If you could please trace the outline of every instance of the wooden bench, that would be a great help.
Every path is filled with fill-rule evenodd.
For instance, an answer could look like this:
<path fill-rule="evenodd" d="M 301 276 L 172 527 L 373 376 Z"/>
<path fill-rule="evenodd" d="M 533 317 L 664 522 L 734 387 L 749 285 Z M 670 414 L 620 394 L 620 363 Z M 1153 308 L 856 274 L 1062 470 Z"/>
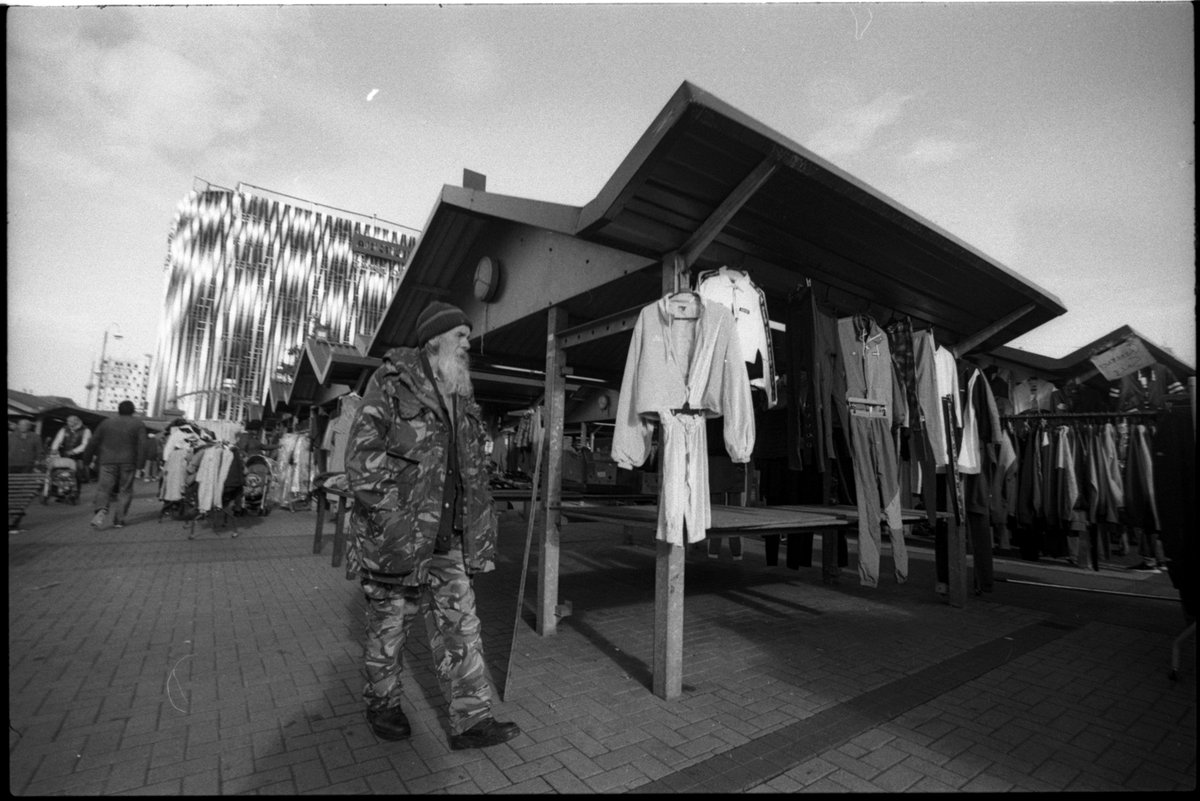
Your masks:
<path fill-rule="evenodd" d="M 29 505 L 42 494 L 45 485 L 46 477 L 45 473 L 36 472 L 34 473 L 10 473 L 8 484 L 8 525 L 10 532 L 17 529 Z"/>

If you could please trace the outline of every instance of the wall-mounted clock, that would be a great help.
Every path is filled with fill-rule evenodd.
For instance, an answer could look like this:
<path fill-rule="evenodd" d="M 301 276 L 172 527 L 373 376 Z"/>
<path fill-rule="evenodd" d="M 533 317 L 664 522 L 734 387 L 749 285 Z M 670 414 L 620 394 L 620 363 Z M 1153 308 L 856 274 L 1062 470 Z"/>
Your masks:
<path fill-rule="evenodd" d="M 476 267 L 474 277 L 474 297 L 481 302 L 490 303 L 495 298 L 500 282 L 500 261 L 484 256 L 479 261 Z"/>

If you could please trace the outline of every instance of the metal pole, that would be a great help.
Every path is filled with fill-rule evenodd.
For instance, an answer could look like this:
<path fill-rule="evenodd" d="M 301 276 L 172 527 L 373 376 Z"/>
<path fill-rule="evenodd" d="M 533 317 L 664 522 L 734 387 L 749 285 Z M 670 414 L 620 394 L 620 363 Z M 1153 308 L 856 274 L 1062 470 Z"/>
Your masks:
<path fill-rule="evenodd" d="M 105 362 L 106 350 L 109 330 L 106 326 L 104 333 L 100 363 L 100 370 L 97 382 L 97 386 L 96 409 L 100 409 L 104 384 Z"/>

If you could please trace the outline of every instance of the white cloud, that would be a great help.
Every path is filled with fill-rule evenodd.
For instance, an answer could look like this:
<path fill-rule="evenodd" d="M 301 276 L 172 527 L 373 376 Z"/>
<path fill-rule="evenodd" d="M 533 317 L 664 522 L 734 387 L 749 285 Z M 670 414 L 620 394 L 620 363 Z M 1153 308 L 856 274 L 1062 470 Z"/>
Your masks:
<path fill-rule="evenodd" d="M 866 149 L 881 130 L 900 121 L 905 105 L 913 96 L 887 92 L 866 103 L 835 110 L 830 121 L 809 138 L 809 146 L 815 152 L 832 159 L 856 154 Z"/>
<path fill-rule="evenodd" d="M 920 137 L 912 146 L 906 154 L 901 157 L 903 162 L 923 164 L 944 164 L 959 161 L 971 155 L 976 149 L 975 145 L 971 143 L 936 137 Z"/>

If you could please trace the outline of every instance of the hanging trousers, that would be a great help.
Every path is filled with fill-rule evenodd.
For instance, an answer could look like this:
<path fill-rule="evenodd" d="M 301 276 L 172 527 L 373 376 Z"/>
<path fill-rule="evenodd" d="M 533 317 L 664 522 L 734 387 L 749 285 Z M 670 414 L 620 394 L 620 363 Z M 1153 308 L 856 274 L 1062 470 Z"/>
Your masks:
<path fill-rule="evenodd" d="M 885 520 L 889 528 L 897 582 L 904 582 L 907 577 L 907 557 L 900 511 L 898 459 L 892 434 L 890 409 L 893 398 L 893 370 L 887 338 L 874 322 L 859 336 L 854 317 L 838 320 L 839 343 L 844 364 L 858 515 L 859 569 L 861 585 L 874 587 L 878 585 L 881 541 L 880 523 Z"/>
<path fill-rule="evenodd" d="M 663 441 L 660 500 L 657 539 L 681 546 L 703 540 L 710 525 L 711 516 L 708 475 L 706 417 L 702 414 L 678 414 L 665 409 L 659 412 Z"/>

